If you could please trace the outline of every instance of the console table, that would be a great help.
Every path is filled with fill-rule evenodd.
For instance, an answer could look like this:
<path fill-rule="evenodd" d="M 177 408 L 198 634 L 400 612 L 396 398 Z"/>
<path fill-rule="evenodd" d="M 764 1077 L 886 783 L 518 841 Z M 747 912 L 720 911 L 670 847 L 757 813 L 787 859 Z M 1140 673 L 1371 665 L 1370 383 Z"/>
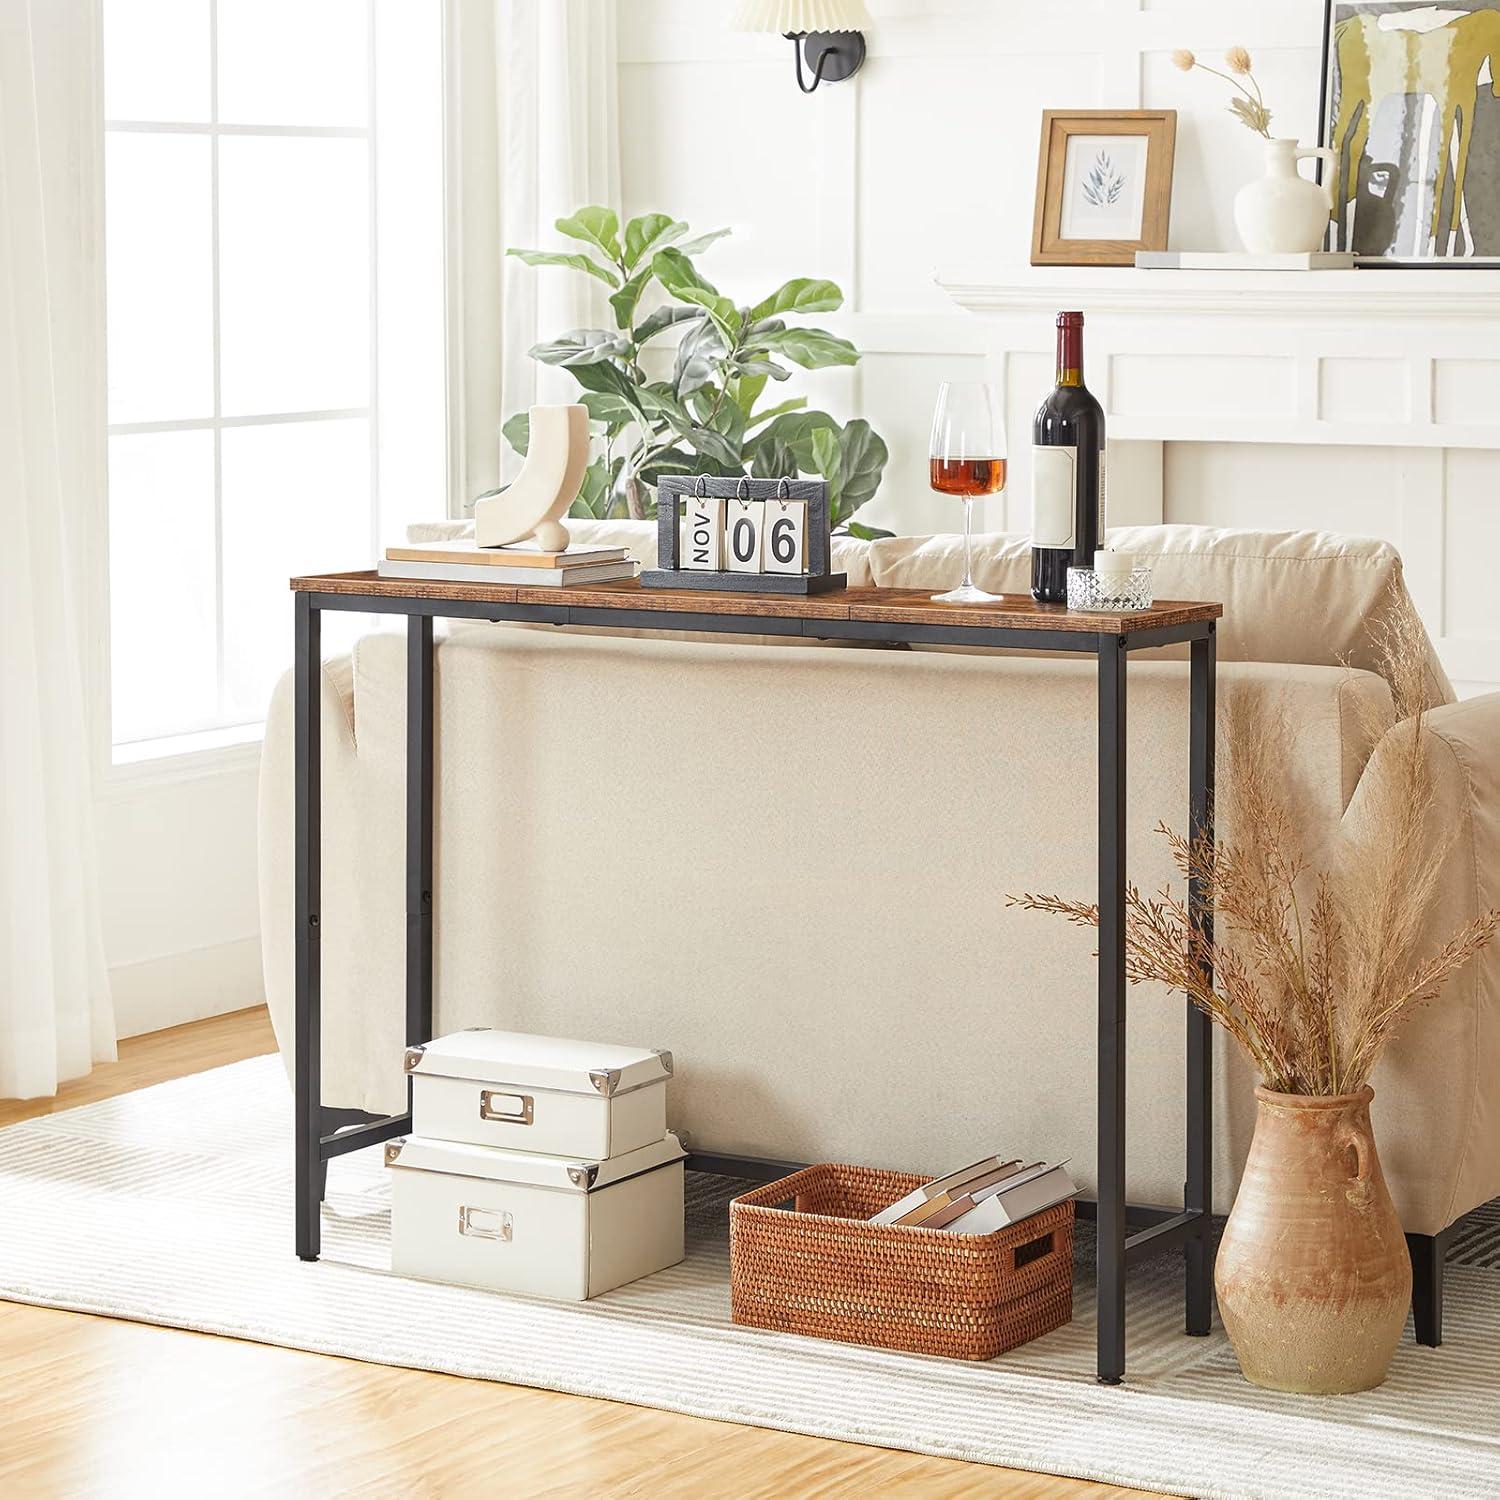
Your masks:
<path fill-rule="evenodd" d="M 921 590 L 850 588 L 812 597 L 643 589 L 634 581 L 563 589 L 381 579 L 367 571 L 295 578 L 295 1088 L 296 1253 L 306 1261 L 319 1257 L 321 1203 L 327 1160 L 410 1131 L 410 1113 L 385 1118 L 321 1106 L 320 972 L 321 614 L 327 610 L 407 616 L 406 1041 L 416 1046 L 432 1036 L 434 704 L 434 618 L 541 623 L 1085 653 L 1097 659 L 1099 952 L 1097 982 L 1098 1199 L 1093 1209 L 1097 1225 L 1098 1379 L 1116 1385 L 1126 1369 L 1125 1276 L 1128 1263 L 1174 1246 L 1185 1251 L 1185 1326 L 1187 1334 L 1208 1334 L 1211 1314 L 1211 1021 L 1189 1003 L 1186 1014 L 1185 1189 L 1181 1207 L 1127 1206 L 1125 1199 L 1126 1129 L 1125 865 L 1127 664 L 1130 651 L 1190 642 L 1190 821 L 1199 835 L 1212 835 L 1217 604 L 1164 601 L 1138 612 L 1088 615 L 1014 596 L 983 605 L 939 604 Z M 800 1164 L 696 1152 L 688 1166 L 761 1180 L 782 1176 Z M 1201 889 L 1189 886 L 1190 914 L 1199 931 L 1212 932 Z"/>

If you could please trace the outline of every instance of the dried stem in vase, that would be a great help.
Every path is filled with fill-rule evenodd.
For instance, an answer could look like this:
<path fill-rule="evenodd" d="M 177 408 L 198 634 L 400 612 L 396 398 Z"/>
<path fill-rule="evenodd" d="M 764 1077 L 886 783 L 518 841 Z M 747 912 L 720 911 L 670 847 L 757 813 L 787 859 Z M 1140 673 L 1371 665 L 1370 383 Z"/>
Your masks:
<path fill-rule="evenodd" d="M 1412 1011 L 1428 1001 L 1493 938 L 1500 925 L 1500 911 L 1485 911 L 1453 931 L 1434 951 L 1422 952 L 1421 938 L 1435 902 L 1443 863 L 1458 830 L 1433 826 L 1435 785 L 1424 722 L 1428 694 L 1426 637 L 1409 599 L 1393 593 L 1374 640 L 1395 711 L 1395 726 L 1363 695 L 1354 695 L 1367 743 L 1378 746 L 1347 817 L 1348 837 L 1316 860 L 1303 847 L 1286 780 L 1295 760 L 1283 713 L 1246 693 L 1227 694 L 1220 729 L 1228 780 L 1234 786 L 1236 838 L 1215 844 L 1158 825 L 1181 877 L 1198 888 L 1216 929 L 1211 941 L 1194 928 L 1186 897 L 1168 887 L 1152 895 L 1127 886 L 1125 920 L 1126 978 L 1132 985 L 1154 980 L 1182 992 L 1227 1030 L 1254 1063 L 1267 1087 L 1280 1092 L 1327 1096 L 1354 1093 L 1367 1082 L 1387 1042 Z M 1075 925 L 1098 926 L 1098 905 L 1025 892 L 1006 904 L 1063 917 Z"/>

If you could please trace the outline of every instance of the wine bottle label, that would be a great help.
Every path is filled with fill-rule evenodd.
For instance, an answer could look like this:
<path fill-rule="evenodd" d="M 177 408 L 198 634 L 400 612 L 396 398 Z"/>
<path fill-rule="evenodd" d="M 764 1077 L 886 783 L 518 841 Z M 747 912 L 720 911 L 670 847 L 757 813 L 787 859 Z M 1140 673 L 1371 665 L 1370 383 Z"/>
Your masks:
<path fill-rule="evenodd" d="M 1036 446 L 1033 450 L 1032 493 L 1032 543 L 1033 547 L 1062 549 L 1071 548 L 1075 545 L 1075 474 L 1078 448 L 1071 446 Z"/>
<path fill-rule="evenodd" d="M 1098 463 L 1098 512 L 1097 535 L 1099 546 L 1104 547 L 1107 528 L 1107 498 L 1106 469 L 1107 445 L 1101 444 Z"/>

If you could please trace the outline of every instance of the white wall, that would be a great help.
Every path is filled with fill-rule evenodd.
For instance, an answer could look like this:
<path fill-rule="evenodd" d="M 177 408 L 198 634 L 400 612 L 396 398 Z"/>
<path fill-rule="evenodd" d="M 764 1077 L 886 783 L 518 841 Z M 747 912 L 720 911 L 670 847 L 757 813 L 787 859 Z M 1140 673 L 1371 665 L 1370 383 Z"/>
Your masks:
<path fill-rule="evenodd" d="M 256 825 L 257 754 L 254 747 L 230 754 L 227 768 L 218 756 L 185 773 L 181 762 L 114 771 L 96 793 L 99 875 L 105 942 L 119 1036 L 128 1036 L 263 1003 L 258 931 Z"/>
<path fill-rule="evenodd" d="M 938 270 L 994 281 L 1029 261 L 1039 124 L 1043 108 L 1170 107 L 1180 110 L 1172 243 L 1213 247 L 1232 243 L 1232 191 L 1259 167 L 1259 142 L 1225 110 L 1227 86 L 1202 74 L 1184 75 L 1170 64 L 1170 51 L 1184 45 L 1214 59 L 1233 43 L 1249 46 L 1279 131 L 1315 138 L 1322 5 L 1316 0 L 1259 0 L 1252 6 L 1209 0 L 870 0 L 869 59 L 856 79 L 804 98 L 796 89 L 789 41 L 728 31 L 733 0 L 622 0 L 620 32 L 623 191 L 627 213 L 662 208 L 705 228 L 731 223 L 736 234 L 704 258 L 704 269 L 731 294 L 749 299 L 788 274 L 828 275 L 845 288 L 846 312 L 832 320 L 867 353 L 858 371 L 817 381 L 837 414 L 862 413 L 885 435 L 894 452 L 887 487 L 867 515 L 901 531 L 953 527 L 954 507 L 925 487 L 925 447 L 932 392 L 944 374 L 979 369 L 984 333 L 932 283 Z M 1022 524 L 996 501 L 989 524 Z"/>
<path fill-rule="evenodd" d="M 988 334 L 932 284 L 937 270 L 997 281 L 1028 263 L 1039 118 L 1044 107 L 1174 107 L 1180 112 L 1172 229 L 1173 246 L 1231 247 L 1233 190 L 1258 168 L 1258 142 L 1225 112 L 1223 85 L 1173 69 L 1169 52 L 1184 45 L 1211 59 L 1233 43 L 1249 47 L 1280 133 L 1315 139 L 1322 0 L 870 0 L 869 60 L 857 80 L 803 98 L 794 85 L 790 43 L 728 31 L 732 0 L 620 0 L 620 105 L 624 211 L 668 210 L 703 229 L 732 224 L 736 233 L 703 258 L 704 270 L 737 298 L 751 301 L 789 275 L 830 275 L 846 290 L 847 311 L 827 320 L 867 352 L 857 371 L 797 375 L 798 384 L 840 416 L 867 415 L 893 449 L 885 488 L 865 518 L 904 531 L 952 529 L 957 513 L 924 483 L 930 400 L 940 378 L 984 369 Z M 106 939 L 122 1035 L 259 1002 L 261 994 L 255 889 L 254 753 L 184 781 L 169 768 L 108 781 L 98 802 Z M 1432 530 L 1413 584 L 1435 634 L 1458 642 L 1500 638 L 1500 598 L 1488 582 L 1488 558 L 1500 547 L 1500 455 L 1475 451 L 1322 449 L 1175 443 L 1165 453 L 1166 519 L 1359 531 L 1401 542 L 1413 514 Z M 1021 489 L 992 503 L 982 525 L 1022 528 L 1026 509 Z M 1500 664 L 1462 655 L 1449 667 L 1473 685 L 1500 677 Z M 1045 359 L 1034 363 L 1038 397 L 1048 381 Z"/>
<path fill-rule="evenodd" d="M 1179 115 L 1171 242 L 1176 248 L 1233 248 L 1232 195 L 1259 167 L 1260 143 L 1226 111 L 1227 85 L 1172 66 L 1171 50 L 1187 46 L 1214 63 L 1234 43 L 1249 48 L 1278 133 L 1316 140 L 1323 8 L 1321 0 L 933 0 L 870 0 L 869 60 L 856 79 L 803 98 L 796 89 L 789 41 L 729 32 L 730 0 L 620 0 L 623 209 L 668 211 L 702 229 L 731 224 L 736 234 L 703 258 L 703 270 L 739 300 L 751 300 L 788 274 L 829 275 L 846 290 L 846 312 L 827 320 L 866 351 L 858 370 L 797 379 L 838 416 L 866 415 L 893 450 L 885 487 L 864 518 L 900 531 L 954 530 L 954 505 L 925 484 L 927 426 L 935 386 L 945 375 L 983 372 L 989 334 L 932 283 L 936 271 L 997 283 L 1029 263 L 1039 117 L 1049 108 L 1175 108 Z M 1413 582 L 1433 633 L 1457 642 L 1449 670 L 1472 684 L 1500 679 L 1491 644 L 1500 636 L 1500 607 L 1482 559 L 1500 531 L 1496 453 L 1173 444 L 1165 455 L 1166 519 L 1233 525 L 1324 528 L 1384 536 L 1412 555 L 1411 516 L 1427 526 Z M 1026 526 L 1026 498 L 1020 485 L 989 502 L 980 523 L 999 530 Z M 1049 382 L 1045 359 L 1034 361 L 1038 399 Z"/>

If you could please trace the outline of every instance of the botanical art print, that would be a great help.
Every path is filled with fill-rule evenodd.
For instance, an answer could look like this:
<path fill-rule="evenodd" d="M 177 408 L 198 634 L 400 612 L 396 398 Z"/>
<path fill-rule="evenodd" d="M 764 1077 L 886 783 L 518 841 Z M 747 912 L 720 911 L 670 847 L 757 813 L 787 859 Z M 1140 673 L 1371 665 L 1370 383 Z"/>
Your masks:
<path fill-rule="evenodd" d="M 1116 204 L 1126 184 L 1126 176 L 1117 170 L 1107 149 L 1101 149 L 1094 163 L 1089 170 L 1082 188 L 1084 199 L 1090 206 L 1105 207 Z"/>
<path fill-rule="evenodd" d="M 1068 137 L 1063 175 L 1060 231 L 1065 239 L 1133 241 L 1142 235 L 1147 167 L 1148 141 L 1144 135 L 1078 134 Z"/>
<path fill-rule="evenodd" d="M 1464 263 L 1500 258 L 1500 0 L 1460 0 L 1448 5 L 1419 0 L 1330 0 L 1325 44 L 1324 137 L 1339 157 L 1332 178 L 1334 204 L 1329 245 L 1374 260 Z"/>

